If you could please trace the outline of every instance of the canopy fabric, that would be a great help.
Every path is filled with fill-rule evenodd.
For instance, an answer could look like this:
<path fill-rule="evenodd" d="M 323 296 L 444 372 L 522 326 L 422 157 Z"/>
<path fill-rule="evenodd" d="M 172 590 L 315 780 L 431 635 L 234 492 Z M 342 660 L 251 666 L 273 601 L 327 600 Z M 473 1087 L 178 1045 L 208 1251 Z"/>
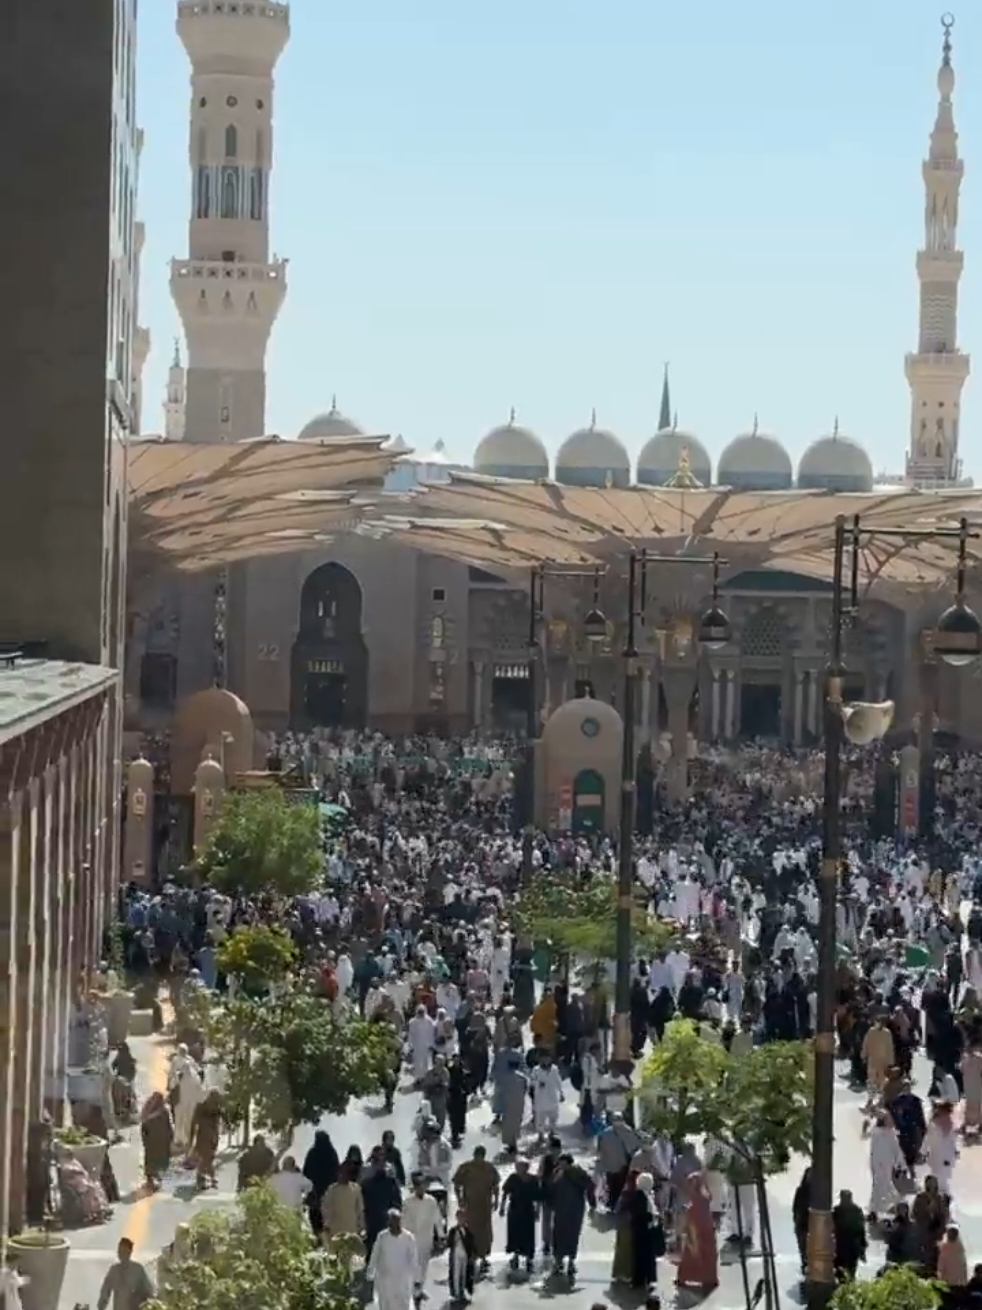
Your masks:
<path fill-rule="evenodd" d="M 243 442 L 207 444 L 163 441 L 133 441 L 128 446 L 128 478 L 131 547 L 139 554 L 164 558 L 184 570 L 204 569 L 255 556 L 302 551 L 330 539 L 331 532 L 354 529 L 397 460 L 395 455 L 383 449 L 386 435 L 292 442 L 273 437 Z"/>
<path fill-rule="evenodd" d="M 962 516 L 982 529 L 982 492 L 971 489 L 928 491 L 887 487 L 860 495 L 817 491 L 743 492 L 727 488 L 589 488 L 495 478 L 455 470 L 447 483 L 428 486 L 415 500 L 413 515 L 370 518 L 367 529 L 414 547 L 496 570 L 521 570 L 541 562 L 590 567 L 637 546 L 670 555 L 724 553 L 733 568 L 773 568 L 828 580 L 832 572 L 833 525 L 838 516 L 859 517 L 862 528 L 861 577 L 865 585 L 882 582 L 912 589 L 944 585 L 955 568 L 958 545 L 956 538 L 934 541 L 877 537 L 876 530 L 955 528 Z M 969 558 L 974 563 L 982 562 L 980 541 L 969 540 Z"/>

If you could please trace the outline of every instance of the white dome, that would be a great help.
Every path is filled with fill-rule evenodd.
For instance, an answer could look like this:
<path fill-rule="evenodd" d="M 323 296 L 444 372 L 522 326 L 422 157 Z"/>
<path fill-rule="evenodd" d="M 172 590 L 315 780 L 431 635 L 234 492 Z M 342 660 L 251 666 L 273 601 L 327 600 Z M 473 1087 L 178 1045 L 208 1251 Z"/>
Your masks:
<path fill-rule="evenodd" d="M 508 423 L 494 428 L 481 439 L 475 452 L 474 465 L 476 471 L 493 476 L 524 478 L 547 478 L 549 471 L 548 454 L 540 438 L 528 428 L 516 424 L 514 410 Z"/>
<path fill-rule="evenodd" d="M 785 490 L 792 486 L 793 475 L 791 459 L 784 448 L 776 438 L 759 432 L 755 426 L 752 431 L 735 437 L 724 450 L 717 469 L 717 481 L 719 485 L 732 487 L 739 490 Z"/>
<path fill-rule="evenodd" d="M 335 397 L 330 411 L 316 416 L 305 425 L 298 436 L 298 440 L 318 440 L 357 437 L 366 435 L 364 430 L 338 411 Z"/>
<path fill-rule="evenodd" d="M 683 455 L 687 455 L 690 471 L 696 480 L 704 486 L 711 485 L 711 461 L 706 449 L 694 434 L 673 428 L 660 430 L 643 447 L 638 458 L 637 469 L 637 482 L 642 485 L 665 486 L 678 472 Z"/>
<path fill-rule="evenodd" d="M 808 447 L 800 460 L 798 470 L 798 486 L 803 489 L 814 489 L 841 492 L 870 492 L 873 485 L 873 471 L 870 459 L 863 448 L 854 440 L 839 433 L 837 427 L 832 434 L 819 438 Z"/>
<path fill-rule="evenodd" d="M 567 485 L 627 487 L 630 481 L 630 462 L 625 448 L 613 432 L 597 427 L 595 415 L 589 427 L 577 430 L 564 441 L 556 457 L 556 480 Z"/>

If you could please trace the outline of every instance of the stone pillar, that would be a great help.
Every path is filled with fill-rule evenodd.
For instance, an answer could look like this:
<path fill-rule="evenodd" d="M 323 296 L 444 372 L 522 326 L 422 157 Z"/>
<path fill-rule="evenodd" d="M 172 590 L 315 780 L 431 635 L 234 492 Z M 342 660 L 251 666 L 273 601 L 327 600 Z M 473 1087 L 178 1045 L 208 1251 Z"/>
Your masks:
<path fill-rule="evenodd" d="M 686 666 L 677 668 L 662 668 L 662 679 L 668 710 L 668 729 L 671 735 L 671 755 L 667 767 L 667 784 L 669 801 L 676 804 L 687 799 L 689 794 L 688 763 L 688 731 L 689 707 L 695 682 L 695 670 Z"/>
<path fill-rule="evenodd" d="M 736 700 L 736 671 L 730 668 L 726 673 L 726 702 L 725 725 L 725 736 L 728 741 L 735 739 L 738 729 L 738 720 Z"/>
<path fill-rule="evenodd" d="M 711 710 L 711 727 L 710 738 L 714 743 L 719 739 L 720 731 L 721 697 L 720 681 L 721 671 L 713 667 L 712 672 Z"/>
<path fill-rule="evenodd" d="M 809 673 L 807 722 L 810 732 L 816 736 L 820 735 L 819 712 L 819 686 L 821 675 L 818 670 L 813 669 Z"/>
<path fill-rule="evenodd" d="M 34 996 L 34 872 L 32 867 L 31 802 L 26 793 L 20 793 L 18 811 L 12 815 L 12 891 L 15 904 L 13 942 L 15 963 L 13 1012 L 14 1030 L 10 1111 L 10 1164 L 8 1202 L 8 1220 L 11 1230 L 16 1232 L 23 1225 L 29 1094 L 33 1038 L 32 1007 Z"/>
<path fill-rule="evenodd" d="M 123 880 L 141 883 L 150 881 L 152 876 L 154 771 L 152 763 L 141 757 L 131 762 L 127 772 L 127 807 L 125 831 Z"/>
<path fill-rule="evenodd" d="M 213 822 L 219 811 L 226 787 L 225 774 L 220 764 L 209 755 L 198 766 L 195 772 L 194 793 L 194 845 L 197 850 L 203 846 Z"/>
<path fill-rule="evenodd" d="M 56 1124 L 61 1124 L 64 1109 L 71 974 L 70 961 L 71 940 L 70 929 L 72 874 L 67 858 L 68 836 L 67 816 L 68 812 L 68 759 L 63 740 L 60 755 L 53 767 L 52 821 L 53 842 L 51 872 L 52 881 L 51 892 L 52 945 L 54 966 L 52 970 L 50 1005 L 52 1012 L 47 1055 L 44 1095 L 47 1112 Z"/>
<path fill-rule="evenodd" d="M 795 671 L 794 676 L 793 734 L 793 744 L 797 746 L 801 745 L 803 726 L 804 694 L 804 672 Z"/>
<path fill-rule="evenodd" d="M 920 818 L 920 752 L 916 745 L 908 744 L 899 751 L 899 809 L 898 822 L 899 832 L 902 837 L 913 837 L 918 833 Z"/>
<path fill-rule="evenodd" d="M 484 662 L 479 660 L 474 662 L 473 667 L 474 682 L 473 687 L 473 726 L 477 731 L 481 731 L 483 727 L 484 689 Z"/>

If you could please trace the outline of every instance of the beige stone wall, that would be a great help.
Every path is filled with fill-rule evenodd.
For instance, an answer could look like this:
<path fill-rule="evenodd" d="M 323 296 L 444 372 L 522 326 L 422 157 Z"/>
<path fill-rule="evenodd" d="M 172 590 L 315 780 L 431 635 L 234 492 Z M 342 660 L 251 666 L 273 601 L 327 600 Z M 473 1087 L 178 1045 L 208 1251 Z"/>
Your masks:
<path fill-rule="evenodd" d="M 57 1118 L 64 1102 L 66 1046 L 72 996 L 81 978 L 98 962 L 102 933 L 114 893 L 113 872 L 118 833 L 108 788 L 114 692 L 102 692 L 0 748 L 0 1231 L 16 1231 L 23 1224 L 24 1184 L 28 1126 L 39 1120 L 45 1107 Z"/>

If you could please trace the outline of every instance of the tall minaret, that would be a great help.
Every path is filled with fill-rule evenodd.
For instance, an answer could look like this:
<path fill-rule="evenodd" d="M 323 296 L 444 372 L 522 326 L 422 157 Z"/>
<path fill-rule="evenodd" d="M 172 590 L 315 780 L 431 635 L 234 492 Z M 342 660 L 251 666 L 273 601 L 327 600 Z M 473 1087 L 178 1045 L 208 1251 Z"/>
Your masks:
<path fill-rule="evenodd" d="M 152 344 L 150 330 L 139 323 L 140 297 L 140 275 L 142 256 L 145 240 L 145 225 L 141 220 L 134 224 L 135 256 L 134 314 L 138 319 L 134 330 L 132 354 L 132 396 L 131 405 L 133 425 L 131 430 L 133 435 L 138 435 L 142 430 L 143 375 Z"/>
<path fill-rule="evenodd" d="M 186 427 L 186 373 L 181 360 L 179 341 L 174 342 L 174 353 L 168 375 L 164 406 L 164 433 L 166 440 L 179 441 L 184 439 Z"/>
<path fill-rule="evenodd" d="M 265 430 L 265 355 L 269 336 L 286 291 L 286 262 L 269 258 L 269 201 L 272 160 L 273 70 L 289 36 L 289 6 L 272 0 L 179 0 L 177 30 L 191 61 L 190 159 L 192 184 L 189 259 L 172 261 L 171 290 L 183 323 L 188 352 L 185 439 L 195 442 L 233 441 L 262 436 Z"/>
<path fill-rule="evenodd" d="M 132 359 L 132 390 L 131 401 L 132 420 L 131 434 L 138 435 L 142 430 L 143 375 L 152 344 L 151 334 L 148 328 L 140 324 L 140 294 L 142 261 L 146 232 L 144 222 L 137 220 L 134 225 L 135 256 L 134 264 L 133 311 L 136 324 L 133 336 Z M 139 128 L 136 141 L 138 171 L 144 144 L 144 132 Z"/>
<path fill-rule="evenodd" d="M 947 14 L 942 20 L 944 32 L 941 63 L 937 80 L 939 102 L 928 155 L 922 169 L 925 187 L 925 245 L 916 258 L 920 291 L 919 338 L 917 353 L 906 355 L 905 372 L 911 391 L 911 429 L 907 468 L 908 481 L 923 487 L 952 485 L 961 478 L 958 451 L 961 391 L 970 371 L 970 358 L 957 349 L 957 309 L 958 287 L 964 256 L 957 246 L 958 199 L 964 169 L 958 151 L 952 104 L 955 79 L 951 59 L 951 31 L 954 20 Z"/>

